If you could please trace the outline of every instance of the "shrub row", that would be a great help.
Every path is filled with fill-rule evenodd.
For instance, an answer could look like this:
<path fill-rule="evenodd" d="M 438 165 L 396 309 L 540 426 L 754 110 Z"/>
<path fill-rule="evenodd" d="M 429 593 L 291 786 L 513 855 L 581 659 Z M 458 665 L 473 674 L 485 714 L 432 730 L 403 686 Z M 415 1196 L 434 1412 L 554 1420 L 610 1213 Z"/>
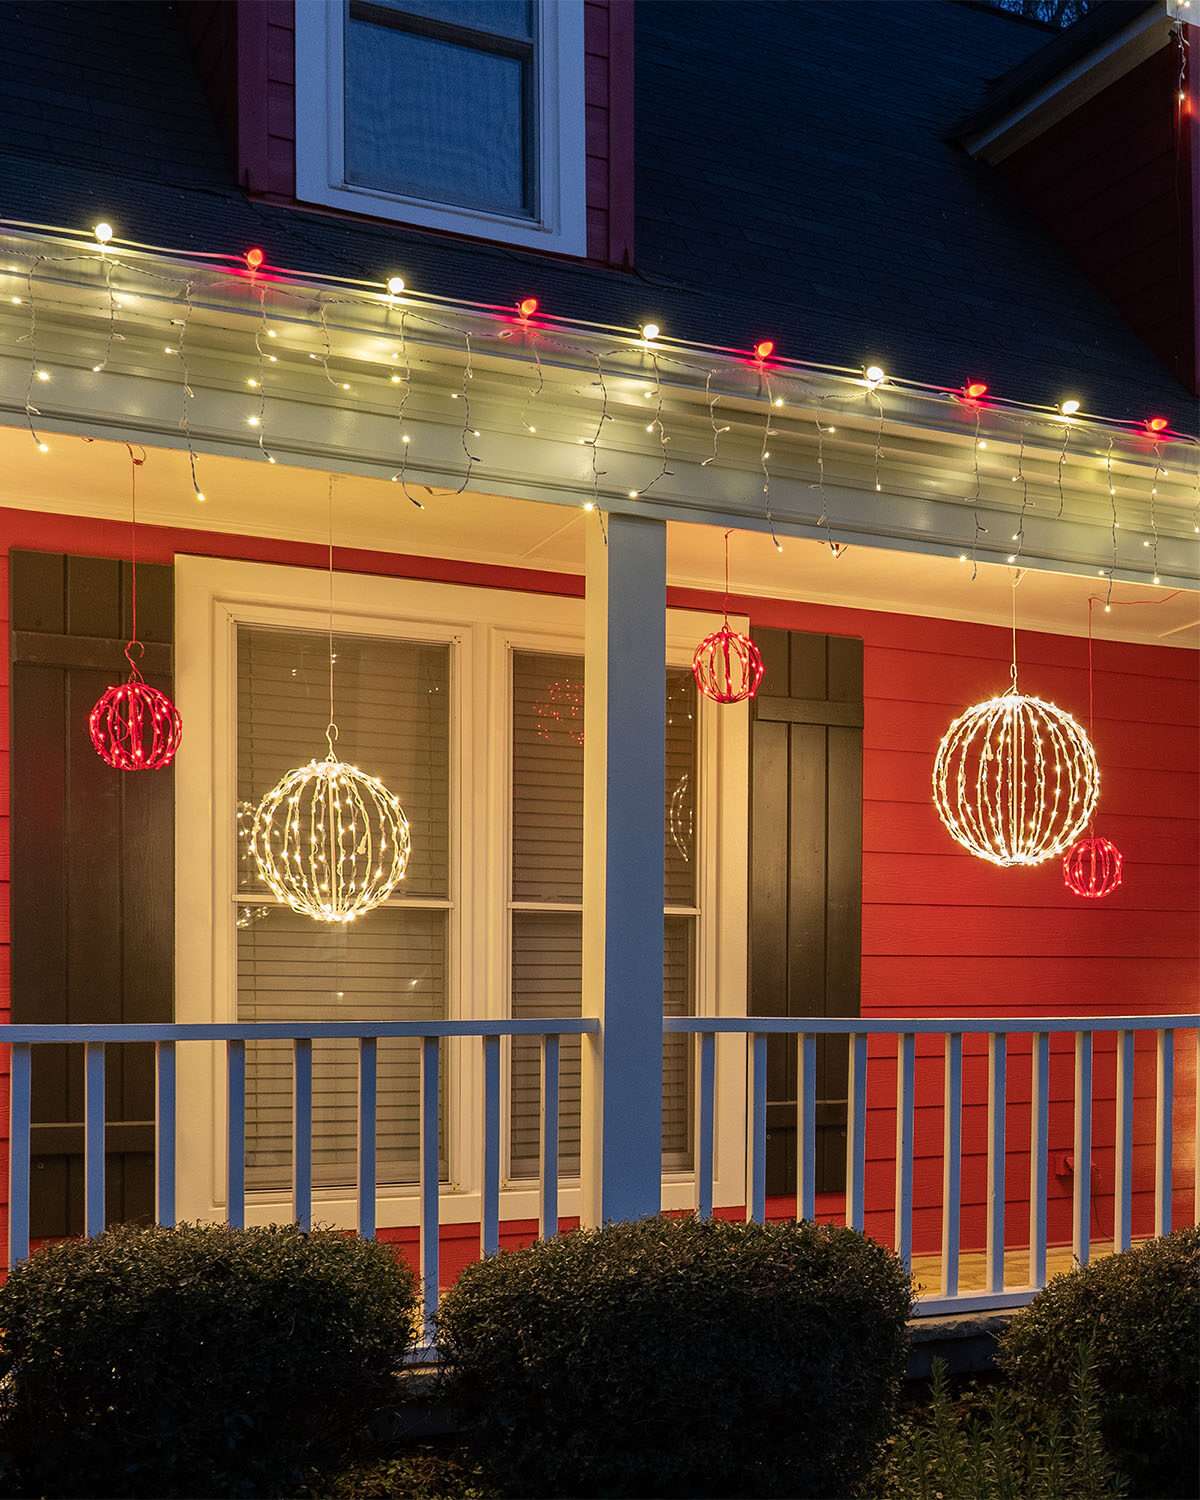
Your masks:
<path fill-rule="evenodd" d="M 1200 1228 L 1181 1232 L 1056 1280 L 1013 1320 L 1000 1354 L 1011 1392 L 957 1430 L 942 1390 L 930 1429 L 902 1428 L 889 1465 L 867 1478 L 891 1429 L 905 1359 L 912 1288 L 892 1252 L 846 1228 L 808 1224 L 762 1226 L 661 1218 L 567 1235 L 466 1268 L 439 1311 L 445 1392 L 473 1446 L 458 1481 L 473 1493 L 585 1496 L 849 1495 L 866 1482 L 891 1495 L 1006 1493 L 1016 1484 L 1037 1493 L 1118 1493 L 1123 1470 L 1136 1497 L 1195 1496 L 1200 1365 Z M 369 1421 L 395 1398 L 394 1372 L 411 1346 L 416 1323 L 416 1278 L 388 1247 L 331 1232 L 186 1225 L 169 1231 L 118 1227 L 93 1240 L 57 1244 L 14 1269 L 0 1295 L 0 1489 L 45 1495 L 274 1495 L 292 1493 L 313 1465 L 337 1463 Z M 924 1461 L 933 1441 L 940 1469 Z"/>

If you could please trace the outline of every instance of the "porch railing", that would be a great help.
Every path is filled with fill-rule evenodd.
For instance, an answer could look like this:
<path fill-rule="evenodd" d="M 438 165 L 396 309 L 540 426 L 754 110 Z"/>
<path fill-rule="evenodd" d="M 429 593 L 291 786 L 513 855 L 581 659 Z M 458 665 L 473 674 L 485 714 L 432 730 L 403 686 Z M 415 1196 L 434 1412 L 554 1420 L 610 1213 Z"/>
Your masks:
<path fill-rule="evenodd" d="M 108 1044 L 153 1043 L 156 1057 L 156 1221 L 165 1227 L 175 1224 L 177 1123 L 176 1044 L 223 1042 L 226 1056 L 226 1222 L 242 1227 L 246 1208 L 246 1042 L 291 1041 L 293 1054 L 292 1218 L 305 1228 L 311 1227 L 313 1199 L 313 1042 L 357 1041 L 357 1231 L 363 1238 L 376 1236 L 377 1062 L 379 1041 L 405 1039 L 419 1042 L 418 1236 L 423 1307 L 428 1327 L 438 1301 L 440 1246 L 440 1158 L 439 1059 L 443 1038 L 475 1038 L 482 1046 L 482 1094 L 480 1248 L 483 1255 L 497 1252 L 500 1241 L 501 1116 L 500 1042 L 505 1036 L 540 1039 L 542 1093 L 539 1188 L 539 1237 L 557 1233 L 559 1218 L 559 1039 L 598 1031 L 598 1021 L 582 1020 L 509 1020 L 331 1023 L 0 1025 L 0 1043 L 11 1047 L 9 1218 L 9 1265 L 29 1255 L 32 1051 L 38 1045 L 67 1043 L 84 1046 L 84 1230 L 89 1237 L 102 1231 L 105 1221 L 105 1059 Z"/>
<path fill-rule="evenodd" d="M 915 1079 L 918 1037 L 942 1041 L 941 1100 L 929 1110 L 942 1116 L 940 1295 L 922 1295 L 917 1308 L 922 1315 L 1019 1306 L 1046 1283 L 1051 1038 L 1073 1041 L 1072 1257 L 1085 1265 L 1091 1254 L 1094 1070 L 1095 1038 L 1114 1037 L 1115 1075 L 1113 1082 L 1114 1249 L 1128 1249 L 1132 1242 L 1134 1177 L 1135 1049 L 1139 1033 L 1154 1043 L 1153 1141 L 1139 1141 L 1153 1150 L 1153 1234 L 1162 1235 L 1172 1229 L 1176 1034 L 1197 1032 L 1197 1015 L 1155 1016 L 895 1019 L 869 1018 L 665 1018 L 664 1030 L 697 1037 L 696 1207 L 701 1217 L 712 1214 L 717 1038 L 742 1039 L 747 1060 L 746 1217 L 760 1222 L 766 1217 L 767 1051 L 770 1036 L 792 1036 L 796 1049 L 796 1215 L 810 1220 L 816 1213 L 816 1043 L 820 1036 L 845 1036 L 848 1055 L 844 1222 L 865 1228 L 868 1108 L 894 1131 L 894 1187 L 891 1244 L 909 1267 L 913 1260 Z M 986 1040 L 986 1183 L 982 1291 L 960 1290 L 963 1166 L 964 1038 Z M 1028 1276 L 1020 1286 L 1005 1285 L 1006 1169 L 1012 1152 L 1007 1136 L 1009 1039 L 1029 1037 Z M 1200 1110 L 1200 1070 L 1193 1045 L 1187 1059 L 1196 1077 L 1190 1136 L 1192 1221 L 1200 1223 L 1200 1159 L 1196 1139 Z M 876 1084 L 887 1071 L 895 1073 L 894 1095 L 884 1098 Z"/>
<path fill-rule="evenodd" d="M 1095 1040 L 1103 1037 L 1105 1076 L 1112 1037 L 1113 1247 L 1128 1248 L 1134 1233 L 1135 1058 L 1142 1056 L 1143 1097 L 1149 1063 L 1138 1035 L 1153 1045 L 1153 1108 L 1136 1144 L 1152 1161 L 1153 1233 L 1172 1228 L 1176 1036 L 1198 1031 L 1196 1015 L 974 1019 L 665 1018 L 664 1032 L 695 1036 L 694 1115 L 695 1207 L 703 1217 L 714 1212 L 714 1160 L 739 1159 L 735 1210 L 761 1222 L 768 1211 L 766 1168 L 768 1039 L 788 1036 L 797 1050 L 795 1214 L 813 1219 L 819 1208 L 890 1243 L 909 1266 L 913 1264 L 915 1135 L 919 1107 L 926 1129 L 940 1113 L 940 1247 L 937 1295 L 922 1296 L 920 1313 L 1018 1306 L 1046 1281 L 1052 1039 L 1068 1039 L 1073 1050 L 1072 1253 L 1082 1263 L 1091 1253 Z M 84 1050 L 84 1229 L 98 1234 L 105 1222 L 105 1061 L 109 1044 L 153 1043 L 156 1056 L 156 1217 L 165 1226 L 176 1221 L 177 1044 L 223 1043 L 226 1075 L 225 1161 L 228 1223 L 242 1225 L 246 1214 L 246 1043 L 275 1040 L 293 1044 L 292 1217 L 309 1227 L 313 1212 L 313 1042 L 357 1041 L 357 1230 L 365 1237 L 376 1233 L 377 1057 L 379 1041 L 405 1038 L 420 1043 L 417 1227 L 424 1309 L 428 1320 L 436 1308 L 439 1285 L 440 1048 L 443 1038 L 476 1039 L 481 1049 L 482 1125 L 479 1142 L 480 1252 L 495 1253 L 501 1241 L 502 1038 L 536 1038 L 541 1048 L 541 1107 L 537 1233 L 554 1234 L 559 1222 L 560 1039 L 600 1031 L 594 1019 L 401 1022 L 0 1026 L 0 1044 L 11 1047 L 9 1264 L 29 1254 L 32 1053 L 38 1045 L 72 1043 Z M 818 1203 L 816 1172 L 817 1039 L 846 1038 L 848 1069 L 844 1207 Z M 1018 1286 L 1005 1283 L 1006 1167 L 1014 1153 L 1008 1134 L 1010 1046 L 1021 1037 L 1021 1065 L 1028 1059 L 1028 1278 Z M 963 1113 L 971 1103 L 986 1105 L 983 1289 L 962 1289 Z M 892 1146 L 893 1191 L 889 1217 L 867 1193 L 868 1134 L 878 1145 L 881 1129 Z M 734 1051 L 734 1075 L 746 1068 L 745 1113 L 717 1096 L 717 1048 Z M 1184 1057 L 1195 1073 L 1196 1093 L 1190 1136 L 1192 1217 L 1200 1222 L 1200 1158 L 1195 1149 L 1195 1122 L 1200 1116 L 1200 1071 L 1191 1045 Z M 964 1096 L 964 1042 L 986 1044 L 984 1097 Z M 938 1087 L 917 1098 L 918 1066 Z"/>

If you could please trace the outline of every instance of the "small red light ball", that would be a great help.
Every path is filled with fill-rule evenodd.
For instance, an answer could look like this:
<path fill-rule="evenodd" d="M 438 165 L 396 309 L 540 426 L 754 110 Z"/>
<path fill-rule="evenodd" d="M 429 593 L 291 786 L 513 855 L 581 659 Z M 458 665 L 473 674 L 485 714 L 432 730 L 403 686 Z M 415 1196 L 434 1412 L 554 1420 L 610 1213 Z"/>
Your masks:
<path fill-rule="evenodd" d="M 89 731 L 95 750 L 109 766 L 119 770 L 134 771 L 165 768 L 173 760 L 181 741 L 182 723 L 178 711 L 167 696 L 135 675 L 128 682 L 108 688 L 94 706 L 89 717 Z"/>
<path fill-rule="evenodd" d="M 978 381 L 972 381 L 966 387 L 966 395 L 972 399 L 977 399 L 985 395 L 989 389 L 986 383 Z"/>
<path fill-rule="evenodd" d="M 521 300 L 518 305 L 518 310 L 521 317 L 526 319 L 532 316 L 537 312 L 539 305 L 539 300 L 535 297 L 528 297 Z"/>
<path fill-rule="evenodd" d="M 1064 884 L 1076 895 L 1087 898 L 1101 898 L 1114 892 L 1122 883 L 1122 855 L 1115 845 L 1103 837 L 1089 836 L 1076 842 L 1067 852 L 1063 859 Z"/>
<path fill-rule="evenodd" d="M 251 270 L 256 270 L 263 264 L 264 258 L 264 252 L 259 248 L 253 248 L 246 252 L 245 259 L 248 266 Z"/>
<path fill-rule="evenodd" d="M 773 353 L 775 346 L 774 341 L 770 340 L 763 340 L 756 344 L 754 350 L 754 354 L 756 359 L 761 361 L 766 359 Z"/>
<path fill-rule="evenodd" d="M 1146 425 L 1149 430 L 1156 433 L 1161 432 L 1167 429 L 1169 425 L 1169 419 L 1162 417 L 1152 417 L 1146 420 Z"/>
<path fill-rule="evenodd" d="M 693 672 L 699 690 L 715 702 L 729 704 L 744 701 L 755 696 L 764 674 L 764 665 L 757 647 L 748 637 L 734 631 L 726 621 L 720 630 L 705 638 L 697 648 L 693 658 Z"/>

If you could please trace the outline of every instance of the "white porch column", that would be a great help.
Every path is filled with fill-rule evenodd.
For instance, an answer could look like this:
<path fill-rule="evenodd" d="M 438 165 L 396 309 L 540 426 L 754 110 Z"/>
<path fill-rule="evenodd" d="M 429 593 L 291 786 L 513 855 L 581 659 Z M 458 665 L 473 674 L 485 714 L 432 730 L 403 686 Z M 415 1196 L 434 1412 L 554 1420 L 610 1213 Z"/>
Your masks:
<path fill-rule="evenodd" d="M 612 514 L 607 519 L 607 546 L 597 524 L 589 528 L 586 571 L 583 949 L 582 1014 L 601 1020 L 601 1036 L 583 1039 L 581 1173 L 583 1225 L 590 1226 L 657 1213 L 661 1205 L 663 950 L 665 747 L 665 522 Z"/>

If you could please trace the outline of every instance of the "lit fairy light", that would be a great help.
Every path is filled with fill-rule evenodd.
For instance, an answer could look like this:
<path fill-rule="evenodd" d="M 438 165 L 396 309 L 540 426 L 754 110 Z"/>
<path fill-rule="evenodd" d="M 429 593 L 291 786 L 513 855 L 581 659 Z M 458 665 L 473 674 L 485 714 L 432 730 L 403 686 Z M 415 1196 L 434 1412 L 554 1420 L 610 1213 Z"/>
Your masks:
<path fill-rule="evenodd" d="M 689 773 L 685 772 L 680 777 L 672 791 L 669 805 L 668 826 L 673 845 L 685 863 L 690 863 L 694 829 L 694 809 L 691 796 Z"/>
<path fill-rule="evenodd" d="M 584 742 L 583 713 L 584 707 L 584 685 L 582 681 L 567 678 L 553 681 L 548 686 L 545 694 L 535 705 L 538 738 L 549 741 L 560 731 L 577 745 L 582 746 Z"/>

